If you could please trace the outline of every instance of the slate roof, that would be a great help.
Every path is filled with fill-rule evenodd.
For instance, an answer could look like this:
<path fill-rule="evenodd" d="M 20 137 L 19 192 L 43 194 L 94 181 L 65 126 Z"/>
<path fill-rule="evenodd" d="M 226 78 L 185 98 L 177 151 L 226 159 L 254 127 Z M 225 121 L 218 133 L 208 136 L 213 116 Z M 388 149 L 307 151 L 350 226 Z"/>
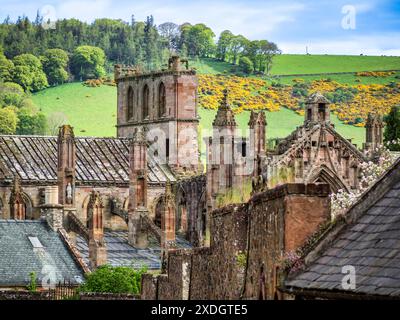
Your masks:
<path fill-rule="evenodd" d="M 316 290 L 328 292 L 343 292 L 342 280 L 345 275 L 342 271 L 343 266 L 354 266 L 356 274 L 356 289 L 344 293 L 366 294 L 371 296 L 400 297 L 400 158 L 386 175 L 379 180 L 348 213 L 349 219 L 353 219 L 351 215 L 359 208 L 360 212 L 359 216 L 355 216 L 354 221 L 350 220 L 334 237 L 332 242 L 326 242 L 326 249 L 322 249 L 315 260 L 308 265 L 305 270 L 286 281 L 285 287 L 292 291 L 303 291 Z M 385 181 L 389 181 L 389 185 L 371 206 L 364 207 L 365 203 L 372 200 L 374 190 L 378 190 Z"/>
<path fill-rule="evenodd" d="M 151 270 L 156 270 L 161 268 L 161 250 L 160 245 L 154 237 L 150 239 L 149 247 L 145 249 L 138 249 L 128 244 L 128 233 L 125 231 L 106 231 L 104 234 L 104 238 L 107 250 L 107 263 L 113 266 L 132 266 L 137 269 L 139 269 L 144 266 Z M 78 235 L 76 246 L 87 265 L 89 265 L 87 241 L 82 237 Z M 191 246 L 189 242 L 181 238 L 177 238 L 177 248 L 190 248 Z"/>
<path fill-rule="evenodd" d="M 46 222 L 41 220 L 37 221 L 24 220 L 20 221 L 14 220 L 0 220 L 0 287 L 28 286 L 30 282 L 30 273 L 35 272 L 38 280 L 38 284 L 41 285 L 42 279 L 46 274 L 51 277 L 55 276 L 56 281 L 70 280 L 72 284 L 77 284 L 84 279 L 83 271 L 75 262 L 70 252 L 57 232 L 49 228 Z M 28 237 L 37 237 L 43 248 L 34 248 Z"/>
<path fill-rule="evenodd" d="M 57 137 L 31 136 L 14 136 L 0 135 L 0 178 L 7 180 L 13 180 L 16 173 L 22 181 L 37 183 L 57 182 Z M 122 183 L 129 184 L 129 140 L 121 138 L 102 138 L 76 137 L 76 151 L 77 155 L 76 174 L 77 183 Z M 148 178 L 150 183 L 164 183 L 168 180 L 175 181 L 174 175 L 167 165 L 158 164 L 149 154 L 148 159 Z"/>

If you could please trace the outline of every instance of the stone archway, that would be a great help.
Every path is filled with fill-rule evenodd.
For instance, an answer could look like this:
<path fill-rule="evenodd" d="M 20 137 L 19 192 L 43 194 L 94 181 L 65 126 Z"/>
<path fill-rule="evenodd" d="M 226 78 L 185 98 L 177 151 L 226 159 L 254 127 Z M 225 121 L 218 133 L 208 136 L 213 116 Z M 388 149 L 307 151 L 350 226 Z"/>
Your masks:
<path fill-rule="evenodd" d="M 162 225 L 162 217 L 165 210 L 165 204 L 164 197 L 162 196 L 160 197 L 159 197 L 156 203 L 155 208 L 154 224 L 161 229 Z"/>
<path fill-rule="evenodd" d="M 321 166 L 318 170 L 315 170 L 314 174 L 311 175 L 311 177 L 310 182 L 315 183 L 325 183 L 330 185 L 331 191 L 332 193 L 336 193 L 341 189 L 348 192 L 349 190 L 348 186 L 338 177 L 334 171 L 325 166 Z"/>
<path fill-rule="evenodd" d="M 35 220 L 35 218 L 33 210 L 33 206 L 31 198 L 26 193 L 22 193 L 22 196 L 25 208 L 25 219 L 28 220 Z"/>

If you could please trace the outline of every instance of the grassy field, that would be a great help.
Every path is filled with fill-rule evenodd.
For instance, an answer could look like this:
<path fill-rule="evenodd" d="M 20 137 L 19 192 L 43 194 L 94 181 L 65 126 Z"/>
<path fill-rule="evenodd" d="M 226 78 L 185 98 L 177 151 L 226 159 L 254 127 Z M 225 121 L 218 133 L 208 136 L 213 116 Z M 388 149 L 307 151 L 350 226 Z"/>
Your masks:
<path fill-rule="evenodd" d="M 282 55 L 276 56 L 274 60 L 274 65 L 272 70 L 272 74 L 280 74 L 284 75 L 297 74 L 328 73 L 333 72 L 349 72 L 366 71 L 389 70 L 400 70 L 400 57 L 382 56 L 354 56 L 332 55 L 290 55 L 286 54 Z"/>
<path fill-rule="evenodd" d="M 330 55 L 292 55 L 284 54 L 275 57 L 271 75 L 311 74 L 345 72 L 389 70 L 400 70 L 400 57 L 384 56 L 352 56 Z M 234 66 L 228 63 L 217 61 L 213 59 L 192 60 L 191 65 L 197 69 L 199 73 L 213 74 L 222 73 L 229 73 L 233 71 Z"/>
<path fill-rule="evenodd" d="M 33 95 L 34 103 L 48 116 L 55 112 L 63 112 L 67 118 L 69 123 L 74 126 L 76 134 L 82 136 L 115 136 L 116 132 L 116 87 L 105 86 L 94 88 L 85 87 L 80 83 L 72 83 L 49 89 Z M 302 117 L 290 110 L 282 108 L 279 112 L 267 112 L 267 119 L 268 123 L 267 132 L 268 138 L 272 138 L 285 137 L 304 121 Z M 365 129 L 352 126 L 345 125 L 338 120 L 336 116 L 332 115 L 332 119 L 335 124 L 338 131 L 348 138 L 352 138 L 354 143 L 360 144 L 363 142 Z M 215 111 L 207 110 L 200 107 L 199 114 L 201 119 L 200 123 L 200 127 L 203 131 L 203 136 L 210 135 L 212 125 L 215 115 Z M 250 113 L 244 112 L 236 116 L 239 128 L 243 130 L 245 136 Z"/>
<path fill-rule="evenodd" d="M 319 76 L 315 75 L 304 76 L 298 77 L 300 76 L 283 76 L 273 77 L 271 81 L 279 82 L 283 84 L 287 84 L 289 85 L 293 84 L 293 80 L 301 78 L 308 82 L 321 79 L 328 79 L 328 78 L 340 83 L 349 85 L 366 84 L 364 85 L 375 84 L 387 84 L 394 81 L 399 82 L 400 76 L 400 72 L 396 72 L 395 74 L 385 77 L 360 77 L 353 74 L 328 75 Z"/>
<path fill-rule="evenodd" d="M 107 86 L 92 88 L 84 86 L 80 83 L 71 83 L 47 89 L 33 95 L 32 98 L 35 104 L 48 116 L 56 112 L 61 112 L 67 117 L 68 121 L 74 128 L 76 135 L 87 136 L 112 136 L 116 135 L 116 116 L 117 92 L 115 87 Z"/>
<path fill-rule="evenodd" d="M 117 99 L 115 87 L 105 86 L 94 88 L 85 87 L 80 83 L 72 83 L 45 90 L 33 95 L 34 103 L 48 116 L 58 111 L 65 115 L 69 123 L 73 125 L 77 135 L 86 136 L 116 136 L 116 103 Z M 307 74 L 337 72 L 351 72 L 373 70 L 381 70 L 400 69 L 400 57 L 347 56 L 309 55 L 282 55 L 276 57 L 272 73 L 285 75 L 302 73 Z M 277 112 L 268 112 L 267 117 L 268 125 L 267 132 L 268 138 L 284 137 L 303 121 L 301 116 L 287 109 L 282 109 Z M 365 84 L 378 83 L 384 84 L 393 81 L 399 81 L 400 73 L 398 72 L 394 75 L 382 78 L 366 77 L 357 77 L 353 74 L 327 75 L 318 75 L 301 76 L 303 80 L 310 81 L 324 78 L 328 78 L 345 84 L 352 84 L 361 83 Z M 192 61 L 191 65 L 195 67 L 199 73 L 205 74 L 230 73 L 235 69 L 231 64 L 210 59 Z M 345 125 L 338 120 L 336 116 L 332 116 L 332 120 L 339 132 L 360 146 L 364 140 L 365 129 L 352 126 Z M 216 112 L 200 108 L 199 112 L 201 119 L 200 126 L 204 131 L 203 136 L 209 135 L 209 131 Z M 249 112 L 245 112 L 237 116 L 239 127 L 246 131 L 249 116 Z M 300 78 L 297 76 L 285 76 L 272 79 L 285 84 L 292 84 L 294 78 Z M 356 82 L 357 78 L 361 82 Z"/>

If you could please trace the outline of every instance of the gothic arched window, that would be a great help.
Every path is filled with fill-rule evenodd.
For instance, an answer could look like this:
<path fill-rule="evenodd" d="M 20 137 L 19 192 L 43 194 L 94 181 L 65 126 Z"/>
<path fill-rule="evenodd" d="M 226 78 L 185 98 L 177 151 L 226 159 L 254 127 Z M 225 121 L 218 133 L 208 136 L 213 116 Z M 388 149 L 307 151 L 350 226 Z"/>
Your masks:
<path fill-rule="evenodd" d="M 128 90 L 127 99 L 127 121 L 128 121 L 133 117 L 134 101 L 134 95 L 133 88 L 130 86 Z"/>
<path fill-rule="evenodd" d="M 158 95 L 159 100 L 158 101 L 159 105 L 158 106 L 158 113 L 159 117 L 162 117 L 166 112 L 166 93 L 165 86 L 162 82 L 159 86 Z"/>
<path fill-rule="evenodd" d="M 146 119 L 149 115 L 149 89 L 148 85 L 145 85 L 143 89 L 143 110 L 142 108 L 143 115 L 143 119 Z"/>

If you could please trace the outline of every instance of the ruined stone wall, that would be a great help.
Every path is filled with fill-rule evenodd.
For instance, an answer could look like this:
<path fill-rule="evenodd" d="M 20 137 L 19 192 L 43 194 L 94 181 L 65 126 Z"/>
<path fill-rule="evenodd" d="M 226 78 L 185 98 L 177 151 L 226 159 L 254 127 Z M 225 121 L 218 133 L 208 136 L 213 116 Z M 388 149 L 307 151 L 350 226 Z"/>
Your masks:
<path fill-rule="evenodd" d="M 26 186 L 22 185 L 23 197 L 27 204 L 27 208 L 26 213 L 28 219 L 40 219 L 40 210 L 38 207 L 42 204 L 44 204 L 44 191 L 46 186 Z M 0 187 L 0 219 L 10 219 L 10 209 L 9 200 L 10 200 L 12 185 L 8 186 Z"/>
<path fill-rule="evenodd" d="M 142 279 L 142 299 L 200 299 L 238 299 L 242 288 L 243 266 L 238 263 L 238 255 L 245 250 L 246 245 L 247 215 L 246 205 L 232 206 L 213 212 L 211 218 L 212 238 L 210 247 L 170 251 L 168 255 L 168 273 L 157 276 L 146 275 Z"/>
<path fill-rule="evenodd" d="M 237 205 L 231 205 L 212 212 L 210 226 L 211 239 L 209 247 L 171 251 L 168 256 L 168 273 L 158 276 L 145 275 L 142 280 L 142 299 L 183 299 L 185 290 L 184 285 L 189 286 L 188 298 L 201 300 L 210 299 L 272 299 L 277 298 L 276 289 L 278 282 L 281 263 L 284 253 L 295 249 L 303 244 L 305 240 L 317 230 L 321 223 L 330 218 L 329 186 L 324 184 L 320 185 L 288 184 L 253 196 L 247 204 Z"/>
<path fill-rule="evenodd" d="M 187 226 L 182 230 L 184 235 L 194 246 L 202 246 L 205 236 L 205 232 L 206 226 L 204 225 L 206 222 L 205 218 L 206 212 L 206 180 L 205 175 L 202 175 L 191 178 L 185 179 L 178 181 L 176 188 L 176 209 L 177 223 L 176 230 L 180 232 L 182 224 Z M 186 222 L 181 223 L 185 218 Z"/>
<path fill-rule="evenodd" d="M 198 129 L 197 108 L 197 78 L 194 71 L 187 70 L 174 72 L 170 71 L 156 72 L 120 78 L 117 85 L 118 95 L 117 137 L 130 137 L 138 127 L 144 126 L 148 129 L 147 138 L 151 145 L 149 151 L 158 163 L 167 163 L 171 166 L 184 170 L 197 171 L 199 164 Z M 148 88 L 149 92 L 148 107 L 148 115 L 144 116 L 144 88 Z M 165 86 L 165 108 L 160 108 L 160 101 L 164 98 L 160 91 L 160 86 Z M 133 100 L 129 98 L 129 90 L 133 90 Z M 133 111 L 128 113 L 128 107 Z"/>
<path fill-rule="evenodd" d="M 324 222 L 330 218 L 330 211 L 329 186 L 325 184 L 321 185 L 289 184 L 255 195 L 250 202 L 249 227 L 248 260 L 245 278 L 245 299 L 277 299 L 276 289 L 279 284 L 279 277 L 285 253 L 293 251 L 302 245 L 318 228 Z"/>
<path fill-rule="evenodd" d="M 196 115 L 195 107 L 197 90 L 197 78 L 193 72 L 189 71 L 179 72 L 180 73 L 166 72 L 153 73 L 124 78 L 118 81 L 118 118 L 117 120 L 119 136 L 126 136 L 121 133 L 132 131 L 124 128 L 133 124 L 158 121 L 173 117 L 181 119 L 193 119 Z M 165 87 L 166 110 L 164 115 L 159 113 L 159 88 L 162 83 Z M 148 100 L 149 113 L 147 118 L 143 118 L 144 90 L 146 85 L 149 90 L 149 102 Z M 128 110 L 128 91 L 130 87 L 133 89 L 133 117 L 127 120 Z"/>

